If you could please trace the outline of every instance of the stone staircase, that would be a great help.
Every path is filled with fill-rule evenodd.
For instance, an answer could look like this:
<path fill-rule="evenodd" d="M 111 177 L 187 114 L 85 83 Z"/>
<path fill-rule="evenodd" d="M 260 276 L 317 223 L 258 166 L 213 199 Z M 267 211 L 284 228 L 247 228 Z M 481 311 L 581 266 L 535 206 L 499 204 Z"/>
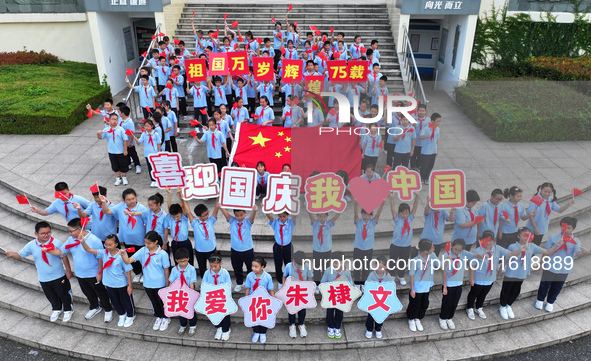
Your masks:
<path fill-rule="evenodd" d="M 333 27 L 335 34 L 341 31 L 345 33 L 345 43 L 349 46 L 353 43 L 354 35 L 362 35 L 362 41 L 368 50 L 372 39 L 377 39 L 379 43 L 380 61 L 382 68 L 381 72 L 388 77 L 388 88 L 391 93 L 397 92 L 404 93 L 404 88 L 399 65 L 386 4 L 353 5 L 329 4 L 294 4 L 293 10 L 289 14 L 290 22 L 297 21 L 302 30 L 302 39 L 309 30 L 309 26 L 314 25 L 320 30 L 330 33 L 329 25 Z M 228 25 L 237 20 L 243 35 L 249 30 L 257 37 L 263 39 L 267 37 L 271 38 L 274 27 L 270 17 L 275 18 L 283 24 L 286 11 L 287 4 L 276 5 L 262 4 L 227 4 L 187 3 L 182 13 L 175 32 L 175 38 L 183 40 L 190 51 L 195 51 L 195 42 L 190 21 L 193 17 L 193 10 L 196 15 L 193 20 L 196 28 L 204 31 L 220 29 L 221 38 L 223 34 L 223 22 L 224 14 L 228 14 Z M 275 95 L 275 105 L 276 125 L 281 125 L 281 108 L 278 95 Z M 185 136 L 193 129 L 188 121 L 181 120 L 179 134 Z M 189 114 L 192 113 L 192 99 L 187 99 Z M 297 50 L 301 52 L 301 45 Z"/>
<path fill-rule="evenodd" d="M 397 354 L 402 359 L 408 359 L 420 350 L 422 359 L 473 360 L 522 352 L 583 336 L 591 333 L 591 297 L 591 257 L 576 259 L 573 273 L 569 277 L 552 313 L 536 310 L 533 306 L 541 272 L 536 271 L 524 282 L 520 298 L 514 305 L 515 319 L 504 321 L 498 314 L 498 299 L 502 278 L 496 281 L 485 305 L 486 320 L 469 320 L 463 311 L 469 286 L 465 282 L 464 291 L 455 319 L 456 330 L 444 331 L 439 328 L 438 315 L 441 299 L 439 285 L 433 288 L 430 296 L 431 304 L 423 323 L 426 331 L 412 334 L 408 329 L 404 310 L 389 317 L 385 324 L 382 339 L 366 339 L 363 334 L 366 315 L 355 307 L 345 315 L 342 339 L 334 340 L 326 337 L 325 312 L 319 307 L 307 312 L 308 338 L 289 339 L 287 328 L 287 314 L 283 308 L 279 314 L 277 327 L 269 331 L 267 344 L 254 344 L 250 342 L 251 332 L 243 324 L 241 310 L 232 317 L 232 332 L 229 342 L 213 341 L 214 329 L 206 318 L 199 317 L 197 334 L 192 337 L 175 335 L 178 324 L 175 319 L 166 332 L 152 332 L 151 305 L 140 284 L 133 287 L 138 316 L 131 328 L 118 328 L 115 323 L 104 324 L 100 315 L 89 321 L 83 319 L 88 306 L 75 278 L 71 279 L 76 311 L 70 323 L 49 323 L 50 306 L 41 291 L 32 259 L 18 261 L 0 256 L 0 336 L 43 349 L 85 359 L 116 360 L 159 360 L 172 357 L 201 360 L 215 355 L 224 359 L 280 355 L 272 352 L 297 350 L 299 358 L 335 358 L 331 350 L 347 350 L 352 358 L 374 357 L 378 354 L 390 355 Z M 59 216 L 41 217 L 16 204 L 14 194 L 26 194 L 35 205 L 46 206 L 50 201 L 49 197 L 37 193 L 40 187 L 25 179 L 20 179 L 6 171 L 0 179 L 0 231 L 1 247 L 12 250 L 18 250 L 31 239 L 34 224 L 41 219 L 49 221 L 54 228 L 54 237 L 65 241 L 67 235 L 63 219 Z M 583 195 L 577 198 L 577 203 L 563 214 L 552 214 L 550 234 L 559 232 L 559 218 L 569 215 L 579 218 L 576 234 L 588 248 L 591 237 L 591 187 L 586 187 Z M 255 251 L 270 260 L 272 253 L 270 240 L 255 236 Z M 333 241 L 333 249 L 347 251 L 350 257 L 352 238 L 343 235 Z M 224 266 L 232 272 L 227 241 L 220 232 L 219 248 L 224 256 Z M 376 254 L 386 254 L 390 236 L 383 234 L 376 243 Z M 408 305 L 408 287 L 398 287 L 398 296 L 404 306 Z M 301 250 L 308 241 L 303 235 L 294 241 Z M 274 267 L 271 261 L 267 269 L 272 275 Z M 236 300 L 243 294 L 233 294 Z M 414 231 L 421 234 L 417 226 Z"/>

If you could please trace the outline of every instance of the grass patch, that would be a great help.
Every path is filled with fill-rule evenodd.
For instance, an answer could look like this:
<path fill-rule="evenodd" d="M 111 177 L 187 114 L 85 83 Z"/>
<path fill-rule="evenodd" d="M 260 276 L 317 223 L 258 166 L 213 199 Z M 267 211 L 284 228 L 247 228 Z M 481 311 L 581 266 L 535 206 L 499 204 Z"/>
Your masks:
<path fill-rule="evenodd" d="M 529 80 L 522 79 L 518 81 L 468 81 L 466 86 L 456 88 L 455 93 L 456 100 L 466 115 L 488 136 L 495 141 L 504 142 L 533 142 L 579 140 L 591 140 L 591 98 L 560 82 L 537 80 Z"/>
<path fill-rule="evenodd" d="M 89 103 L 94 105 L 102 103 L 105 98 L 111 97 L 110 89 L 101 86 L 98 76 L 96 65 L 92 64 L 71 62 L 65 62 L 48 65 L 8 65 L 0 66 L 0 127 L 0 134 L 68 134 L 72 128 L 87 119 L 85 105 Z"/>

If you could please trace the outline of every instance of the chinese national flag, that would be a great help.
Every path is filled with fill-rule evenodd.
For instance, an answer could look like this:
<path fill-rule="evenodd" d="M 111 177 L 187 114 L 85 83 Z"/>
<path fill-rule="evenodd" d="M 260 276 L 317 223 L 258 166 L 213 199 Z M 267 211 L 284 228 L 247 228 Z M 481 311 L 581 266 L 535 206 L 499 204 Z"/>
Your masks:
<path fill-rule="evenodd" d="M 199 59 L 191 59 L 185 60 L 185 64 L 187 77 L 186 81 L 190 82 L 199 82 L 207 80 L 207 76 L 206 59 L 201 58 Z"/>
<path fill-rule="evenodd" d="M 234 52 L 228 53 L 229 68 L 230 74 L 234 76 L 237 75 L 245 75 L 249 74 L 248 55 L 247 51 L 240 51 L 238 52 Z"/>
<path fill-rule="evenodd" d="M 283 67 L 282 76 L 282 83 L 300 82 L 302 78 L 303 72 L 303 64 L 301 60 L 297 59 L 283 59 L 282 62 Z"/>
<path fill-rule="evenodd" d="M 236 133 L 236 142 L 233 148 L 230 161 L 242 164 L 249 168 L 256 168 L 257 162 L 261 161 L 265 162 L 266 169 L 269 173 L 276 174 L 280 173 L 284 164 L 291 164 L 291 136 L 292 128 L 262 126 L 253 124 L 239 123 Z"/>
<path fill-rule="evenodd" d="M 227 57 L 228 53 L 210 53 L 209 58 L 209 75 L 213 76 L 216 75 L 228 75 L 229 71 L 228 70 L 228 61 Z"/>
<path fill-rule="evenodd" d="M 22 205 L 25 204 L 30 204 L 30 203 L 25 195 L 16 195 L 17 202 Z"/>
<path fill-rule="evenodd" d="M 257 57 L 253 59 L 253 73 L 255 81 L 274 81 L 274 76 L 273 57 Z"/>
<path fill-rule="evenodd" d="M 91 193 L 96 194 L 94 193 L 99 193 L 99 188 L 98 183 L 95 183 L 94 185 L 90 187 L 90 189 Z"/>

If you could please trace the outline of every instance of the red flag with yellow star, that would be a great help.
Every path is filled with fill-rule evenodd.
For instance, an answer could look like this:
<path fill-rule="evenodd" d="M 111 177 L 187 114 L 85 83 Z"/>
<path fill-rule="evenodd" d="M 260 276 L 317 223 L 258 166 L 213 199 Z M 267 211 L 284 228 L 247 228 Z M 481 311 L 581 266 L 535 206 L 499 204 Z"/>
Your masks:
<path fill-rule="evenodd" d="M 260 161 L 265 162 L 267 172 L 276 174 L 280 173 L 284 164 L 291 164 L 291 128 L 271 126 L 265 126 L 243 123 L 239 123 L 236 131 L 235 142 L 232 151 L 230 161 L 237 163 L 239 167 L 256 168 L 256 164 Z"/>

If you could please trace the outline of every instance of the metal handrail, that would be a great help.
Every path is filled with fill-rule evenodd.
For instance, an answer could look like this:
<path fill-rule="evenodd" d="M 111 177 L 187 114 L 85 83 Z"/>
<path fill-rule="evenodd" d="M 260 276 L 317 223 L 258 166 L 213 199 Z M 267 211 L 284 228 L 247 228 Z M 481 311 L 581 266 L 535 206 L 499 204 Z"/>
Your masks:
<path fill-rule="evenodd" d="M 415 93 L 414 98 L 419 100 L 423 105 L 428 103 L 423 87 L 414 55 L 406 27 L 404 27 L 404 38 L 405 40 L 402 45 L 400 60 L 401 60 L 401 67 L 403 78 L 406 76 L 407 79 L 408 89 L 407 93 Z M 412 61 L 412 65 L 409 61 L 409 57 Z"/>
<path fill-rule="evenodd" d="M 128 104 L 131 98 L 133 105 L 129 108 L 137 114 L 135 115 L 140 114 L 141 110 L 138 113 L 138 108 L 135 99 L 132 95 L 133 89 L 130 88 L 126 97 L 124 103 Z M 155 42 L 157 42 L 158 37 L 157 37 L 160 32 L 161 23 L 159 23 L 154 33 L 155 37 L 150 43 L 148 51 L 148 56 Z M 139 82 L 140 72 L 138 71 L 132 83 L 130 83 L 134 86 L 139 86 Z M 140 64 L 139 68 L 143 67 L 147 60 L 147 55 Z"/>

